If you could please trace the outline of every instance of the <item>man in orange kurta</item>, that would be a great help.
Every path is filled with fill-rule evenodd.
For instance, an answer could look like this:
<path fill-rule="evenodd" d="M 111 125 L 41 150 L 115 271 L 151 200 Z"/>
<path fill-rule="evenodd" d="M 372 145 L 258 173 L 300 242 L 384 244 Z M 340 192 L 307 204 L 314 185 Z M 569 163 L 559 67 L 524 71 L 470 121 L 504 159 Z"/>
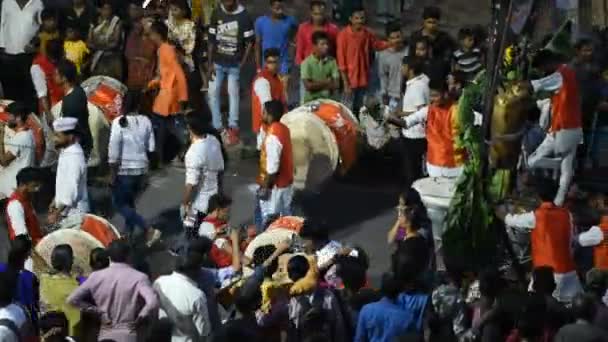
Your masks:
<path fill-rule="evenodd" d="M 183 147 L 187 144 L 187 133 L 184 118 L 184 111 L 187 105 L 188 97 L 188 89 L 186 77 L 178 58 L 175 47 L 168 43 L 168 28 L 162 23 L 156 22 L 152 24 L 150 31 L 150 38 L 159 46 L 158 51 L 158 67 L 159 73 L 158 77 L 149 83 L 148 89 L 159 89 L 153 105 L 153 120 L 155 128 L 156 146 L 160 146 L 158 150 L 159 163 L 171 162 L 165 158 L 164 150 L 166 139 L 168 134 L 173 134 L 180 144 L 179 152 L 181 152 Z"/>

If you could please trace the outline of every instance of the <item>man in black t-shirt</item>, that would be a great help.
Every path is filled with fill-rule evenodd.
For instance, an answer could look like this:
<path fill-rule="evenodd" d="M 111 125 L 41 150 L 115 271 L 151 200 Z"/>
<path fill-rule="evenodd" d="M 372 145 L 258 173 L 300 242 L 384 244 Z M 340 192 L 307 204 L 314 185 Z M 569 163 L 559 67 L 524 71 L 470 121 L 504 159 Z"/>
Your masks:
<path fill-rule="evenodd" d="M 65 60 L 58 63 L 55 75 L 55 81 L 62 86 L 65 95 L 62 101 L 61 114 L 62 117 L 72 117 L 78 119 L 78 125 L 77 129 L 81 135 L 80 142 L 86 156 L 88 157 L 92 148 L 93 141 L 89 125 L 88 100 L 86 94 L 77 82 L 77 70 L 74 64 L 69 61 Z"/>

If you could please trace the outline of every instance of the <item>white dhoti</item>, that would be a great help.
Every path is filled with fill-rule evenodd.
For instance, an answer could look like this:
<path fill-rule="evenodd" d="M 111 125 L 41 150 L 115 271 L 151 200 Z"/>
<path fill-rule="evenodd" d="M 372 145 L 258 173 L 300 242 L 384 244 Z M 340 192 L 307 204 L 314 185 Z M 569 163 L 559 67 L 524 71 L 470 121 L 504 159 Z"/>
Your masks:
<path fill-rule="evenodd" d="M 293 185 L 287 187 L 281 188 L 276 187 L 272 188 L 269 198 L 265 200 L 260 199 L 260 208 L 263 222 L 267 222 L 268 218 L 275 215 L 286 216 L 292 215 L 291 206 L 294 192 Z"/>
<path fill-rule="evenodd" d="M 566 129 L 547 134 L 541 145 L 537 148 L 535 152 L 531 154 L 528 160 L 528 166 L 531 168 L 553 168 L 554 162 L 547 157 L 555 157 L 560 159 L 560 172 L 559 189 L 554 202 L 557 206 L 562 206 L 564 202 L 573 176 L 574 162 L 577 148 L 583 138 L 583 133 L 580 127 L 575 129 Z"/>

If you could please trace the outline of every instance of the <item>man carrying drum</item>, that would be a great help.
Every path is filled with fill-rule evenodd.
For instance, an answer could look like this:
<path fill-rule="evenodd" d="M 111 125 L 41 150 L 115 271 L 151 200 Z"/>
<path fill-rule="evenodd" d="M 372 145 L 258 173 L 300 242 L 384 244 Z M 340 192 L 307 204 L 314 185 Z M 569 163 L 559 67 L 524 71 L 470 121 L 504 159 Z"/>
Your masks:
<path fill-rule="evenodd" d="M 78 119 L 70 117 L 63 117 L 53 121 L 55 147 L 60 150 L 57 166 L 55 197 L 50 206 L 48 217 L 48 223 L 53 224 L 58 223 L 62 218 L 76 214 L 89 212 L 89 204 L 87 186 L 87 164 L 83 149 L 80 144 L 80 138 L 77 127 Z"/>

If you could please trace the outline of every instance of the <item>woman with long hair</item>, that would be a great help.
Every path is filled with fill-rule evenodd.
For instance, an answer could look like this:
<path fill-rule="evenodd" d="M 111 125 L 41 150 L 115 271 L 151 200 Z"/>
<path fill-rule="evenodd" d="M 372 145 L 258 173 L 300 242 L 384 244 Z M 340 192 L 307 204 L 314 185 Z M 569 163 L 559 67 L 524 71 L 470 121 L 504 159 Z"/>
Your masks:
<path fill-rule="evenodd" d="M 143 230 L 146 236 L 146 241 L 150 244 L 160 238 L 160 232 L 148 226 L 144 219 L 137 212 L 135 208 L 136 195 L 140 193 L 144 185 L 149 166 L 148 154 L 155 151 L 155 139 L 151 121 L 147 116 L 139 114 L 139 92 L 129 91 L 125 99 L 125 113 L 112 123 L 109 144 L 108 157 L 112 178 L 112 197 L 114 205 L 125 221 L 126 234 L 132 234 L 135 227 Z"/>

